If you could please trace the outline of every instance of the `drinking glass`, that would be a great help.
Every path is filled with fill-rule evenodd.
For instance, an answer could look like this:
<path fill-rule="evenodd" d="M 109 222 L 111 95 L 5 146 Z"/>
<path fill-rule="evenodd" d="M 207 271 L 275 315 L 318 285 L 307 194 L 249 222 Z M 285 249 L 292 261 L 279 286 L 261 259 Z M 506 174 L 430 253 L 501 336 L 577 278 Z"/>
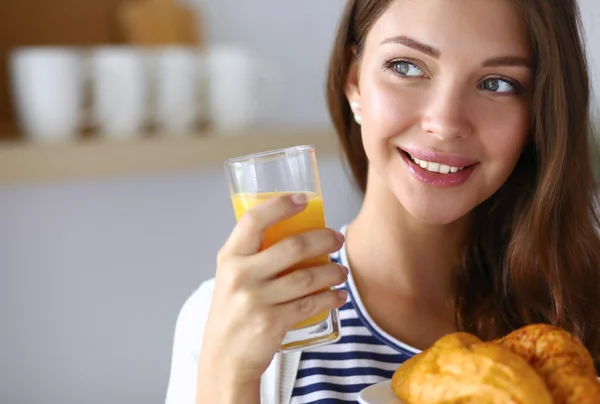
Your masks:
<path fill-rule="evenodd" d="M 231 159 L 225 162 L 233 207 L 238 222 L 245 212 L 262 202 L 279 195 L 286 194 L 305 193 L 308 198 L 308 205 L 303 211 L 268 228 L 265 232 L 261 250 L 265 249 L 290 236 L 312 230 L 325 228 L 326 226 L 315 148 L 309 145 L 303 145 L 265 152 Z M 338 309 L 331 309 L 323 312 L 298 324 L 285 335 L 280 351 L 291 351 L 333 343 L 340 339 L 340 323 Z M 295 271 L 330 263 L 329 255 L 323 255 L 302 262 L 282 272 L 279 276 Z"/>

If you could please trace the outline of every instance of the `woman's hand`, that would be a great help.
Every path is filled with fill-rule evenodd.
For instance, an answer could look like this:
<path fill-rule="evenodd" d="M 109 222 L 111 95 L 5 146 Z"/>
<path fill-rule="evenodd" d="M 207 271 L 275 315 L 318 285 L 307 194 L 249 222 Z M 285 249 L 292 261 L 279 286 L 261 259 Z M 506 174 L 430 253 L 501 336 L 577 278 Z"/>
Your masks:
<path fill-rule="evenodd" d="M 261 376 L 267 368 L 278 350 L 287 332 L 299 323 L 326 310 L 342 307 L 346 300 L 346 291 L 329 290 L 332 286 L 344 283 L 349 270 L 334 263 L 300 270 L 278 277 L 281 272 L 305 260 L 332 253 L 340 249 L 344 241 L 343 235 L 330 229 L 314 230 L 287 238 L 263 251 L 259 251 L 265 229 L 302 211 L 307 205 L 306 195 L 298 194 L 276 197 L 259 204 L 243 216 L 218 255 L 215 288 L 211 308 L 207 322 L 199 362 L 198 387 L 198 399 L 204 396 L 203 402 L 228 402 L 232 400 L 247 403 L 257 401 Z"/>

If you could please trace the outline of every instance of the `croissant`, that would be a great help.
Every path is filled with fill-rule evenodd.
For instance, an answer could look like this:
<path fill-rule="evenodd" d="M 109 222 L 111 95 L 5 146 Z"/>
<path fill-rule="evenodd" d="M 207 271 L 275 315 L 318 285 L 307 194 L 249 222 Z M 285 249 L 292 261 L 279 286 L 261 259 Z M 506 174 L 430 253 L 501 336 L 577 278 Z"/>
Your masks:
<path fill-rule="evenodd" d="M 541 404 L 600 404 L 600 383 L 597 378 L 592 357 L 582 343 L 570 333 L 557 327 L 543 324 L 535 324 L 523 327 L 499 339 L 489 342 L 483 342 L 474 335 L 462 332 L 450 334 L 439 339 L 433 346 L 405 362 L 393 375 L 392 388 L 397 396 L 408 404 L 431 404 L 435 403 L 454 404 L 476 403 L 501 404 L 515 403 L 524 404 L 532 403 Z"/>
<path fill-rule="evenodd" d="M 555 404 L 588 404 L 600 403 L 600 384 L 597 379 L 593 359 L 581 341 L 561 328 L 544 324 L 534 324 L 519 329 L 494 342 L 512 351 L 526 360 L 544 380 L 553 398 Z"/>
<path fill-rule="evenodd" d="M 405 362 L 394 374 L 392 380 L 392 389 L 399 398 L 409 404 L 459 403 L 504 404 L 552 404 L 551 396 L 542 379 L 524 359 L 500 344 L 484 343 L 472 334 L 459 332 L 447 335 L 438 340 L 433 346 Z"/>

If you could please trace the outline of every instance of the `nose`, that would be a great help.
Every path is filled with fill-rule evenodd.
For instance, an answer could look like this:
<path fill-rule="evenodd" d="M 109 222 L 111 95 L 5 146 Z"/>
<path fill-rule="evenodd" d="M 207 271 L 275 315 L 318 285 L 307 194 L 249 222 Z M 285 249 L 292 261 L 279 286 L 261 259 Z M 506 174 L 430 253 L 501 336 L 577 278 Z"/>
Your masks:
<path fill-rule="evenodd" d="M 441 84 L 430 94 L 430 98 L 423 111 L 421 122 L 421 127 L 424 132 L 429 134 L 442 141 L 449 141 L 462 138 L 466 138 L 472 134 L 473 130 L 472 124 L 469 118 L 469 110 L 467 96 L 464 90 L 457 82 L 451 83 Z"/>

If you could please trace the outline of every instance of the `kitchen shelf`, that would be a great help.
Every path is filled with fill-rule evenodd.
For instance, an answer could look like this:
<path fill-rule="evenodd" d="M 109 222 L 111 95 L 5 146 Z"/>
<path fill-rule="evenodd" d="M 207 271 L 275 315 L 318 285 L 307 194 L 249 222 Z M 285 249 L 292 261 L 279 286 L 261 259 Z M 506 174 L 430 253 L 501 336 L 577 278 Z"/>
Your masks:
<path fill-rule="evenodd" d="M 251 153 L 301 144 L 311 144 L 315 146 L 319 157 L 326 155 L 339 154 L 338 142 L 332 130 L 270 130 L 238 134 L 197 133 L 186 136 L 154 136 L 124 141 L 91 138 L 59 143 L 44 143 L 17 141 L 0 143 L 0 185 L 5 185 L 128 176 L 157 174 L 169 172 L 186 171 L 208 167 L 218 167 L 225 159 Z"/>

